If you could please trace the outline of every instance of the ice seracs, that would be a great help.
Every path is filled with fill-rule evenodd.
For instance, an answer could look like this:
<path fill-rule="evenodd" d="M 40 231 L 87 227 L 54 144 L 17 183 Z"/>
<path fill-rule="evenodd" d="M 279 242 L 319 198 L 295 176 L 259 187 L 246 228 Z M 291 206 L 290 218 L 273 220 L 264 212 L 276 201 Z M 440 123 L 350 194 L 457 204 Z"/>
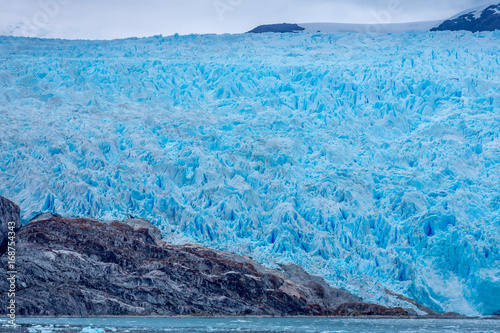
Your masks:
<path fill-rule="evenodd" d="M 325 277 L 333 286 L 344 288 L 370 302 L 393 306 L 403 305 L 404 301 L 384 291 L 401 294 L 437 311 L 451 311 L 472 315 L 498 313 L 500 292 L 500 170 L 498 33 L 413 32 L 400 34 L 249 34 L 229 36 L 178 36 L 96 42 L 1 38 L 0 57 L 0 194 L 20 204 L 24 223 L 41 213 L 123 220 L 130 215 L 150 219 L 161 231 L 165 240 L 173 242 L 195 242 L 214 248 L 247 255 L 271 268 L 291 262 L 301 265 L 308 273 Z"/>

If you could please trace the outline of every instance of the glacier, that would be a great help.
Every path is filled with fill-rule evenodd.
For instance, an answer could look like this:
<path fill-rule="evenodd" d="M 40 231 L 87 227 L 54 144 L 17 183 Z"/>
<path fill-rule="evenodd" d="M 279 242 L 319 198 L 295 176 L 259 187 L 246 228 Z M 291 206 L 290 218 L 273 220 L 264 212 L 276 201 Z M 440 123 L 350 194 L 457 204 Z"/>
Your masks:
<path fill-rule="evenodd" d="M 44 212 L 103 219 L 121 219 L 130 216 L 148 218 L 161 229 L 165 240 L 175 243 L 196 243 L 249 256 L 270 267 L 291 262 L 302 265 L 309 273 L 322 276 L 333 285 L 361 295 L 366 301 L 392 306 L 412 306 L 392 293 L 401 294 L 437 311 L 453 311 L 468 315 L 500 315 L 500 98 L 499 33 L 413 32 L 398 34 L 296 34 L 159 36 L 107 41 L 59 40 L 0 37 L 0 194 L 21 205 L 23 223 Z"/>

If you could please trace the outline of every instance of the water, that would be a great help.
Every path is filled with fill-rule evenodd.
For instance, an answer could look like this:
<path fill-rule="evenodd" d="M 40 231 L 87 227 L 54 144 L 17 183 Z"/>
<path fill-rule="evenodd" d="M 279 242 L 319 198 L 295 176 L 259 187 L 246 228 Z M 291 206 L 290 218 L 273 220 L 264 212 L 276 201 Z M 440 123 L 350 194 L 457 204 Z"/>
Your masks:
<path fill-rule="evenodd" d="M 302 333 L 367 332 L 373 333 L 412 332 L 445 332 L 493 333 L 500 332 L 500 320 L 482 320 L 478 319 L 466 320 L 408 319 L 337 319 L 315 318 L 210 318 L 103 318 L 79 319 L 60 318 L 56 319 L 24 318 L 17 321 L 18 326 L 15 330 L 6 326 L 7 319 L 0 319 L 0 332 L 18 333 L 22 332 L 35 333 L 94 333 L 125 332 L 129 333 L 140 332 L 157 332 L 188 333 L 203 332 L 218 333 L 241 332 L 245 333 L 284 332 L 291 333 L 298 332 Z"/>

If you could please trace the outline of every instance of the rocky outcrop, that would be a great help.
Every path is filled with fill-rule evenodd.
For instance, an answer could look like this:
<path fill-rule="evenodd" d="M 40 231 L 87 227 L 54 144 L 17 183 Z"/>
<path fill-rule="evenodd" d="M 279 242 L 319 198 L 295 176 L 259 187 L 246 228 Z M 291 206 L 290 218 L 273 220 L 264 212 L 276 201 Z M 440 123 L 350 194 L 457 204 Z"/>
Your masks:
<path fill-rule="evenodd" d="M 345 303 L 336 308 L 336 314 L 342 316 L 389 316 L 394 317 L 407 316 L 409 313 L 401 308 L 387 308 L 379 305 L 364 303 Z"/>
<path fill-rule="evenodd" d="M 310 275 L 300 266 L 293 264 L 289 264 L 280 266 L 285 277 L 291 281 L 302 285 L 308 288 L 311 292 L 311 303 L 315 303 L 325 307 L 331 306 L 332 304 L 336 306 L 341 304 L 350 303 L 361 303 L 364 301 L 359 297 L 354 295 L 344 290 L 333 288 L 329 285 L 320 277 Z"/>
<path fill-rule="evenodd" d="M 0 233 L 1 231 L 0 240 L 0 255 L 6 252 L 8 242 L 8 238 L 9 226 L 9 222 L 14 222 L 14 231 L 18 231 L 21 227 L 20 216 L 20 208 L 15 204 L 5 198 L 0 196 Z"/>
<path fill-rule="evenodd" d="M 55 217 L 60 217 L 60 215 L 55 214 L 48 212 L 50 213 L 43 213 L 36 216 L 30 220 L 30 223 L 33 222 L 50 219 L 50 218 Z"/>
<path fill-rule="evenodd" d="M 305 28 L 301 27 L 300 26 L 296 24 L 282 23 L 283 24 L 279 24 L 263 25 L 259 26 L 248 32 L 251 33 L 266 33 L 270 32 L 275 33 L 292 33 L 299 32 L 305 30 Z"/>
<path fill-rule="evenodd" d="M 148 220 L 147 219 L 139 218 L 131 218 L 123 221 L 123 223 L 124 223 L 130 226 L 135 230 L 146 229 L 152 238 L 153 237 L 156 241 L 160 241 L 162 238 L 161 231 Z"/>
<path fill-rule="evenodd" d="M 483 10 L 471 11 L 471 12 L 443 22 L 437 27 L 430 30 L 432 31 L 459 31 L 461 30 L 474 32 L 485 31 L 491 31 L 500 30 L 500 4 L 492 5 Z"/>
<path fill-rule="evenodd" d="M 332 288 L 319 278 L 310 276 L 298 266 L 284 266 L 282 271 L 268 269 L 245 257 L 217 251 L 194 245 L 175 246 L 154 239 L 148 227 L 141 228 L 118 222 L 104 223 L 87 219 L 74 219 L 49 216 L 48 219 L 34 221 L 20 229 L 17 252 L 18 288 L 16 299 L 20 315 L 44 316 L 145 315 L 308 315 L 312 316 L 359 315 L 388 315 L 405 316 L 409 313 L 402 309 L 389 309 L 371 304 L 363 304 L 361 299 L 345 291 Z M 0 287 L 3 291 L 6 286 L 5 267 L 6 255 L 0 257 Z M 6 307 L 1 305 L 0 314 L 4 314 Z"/>

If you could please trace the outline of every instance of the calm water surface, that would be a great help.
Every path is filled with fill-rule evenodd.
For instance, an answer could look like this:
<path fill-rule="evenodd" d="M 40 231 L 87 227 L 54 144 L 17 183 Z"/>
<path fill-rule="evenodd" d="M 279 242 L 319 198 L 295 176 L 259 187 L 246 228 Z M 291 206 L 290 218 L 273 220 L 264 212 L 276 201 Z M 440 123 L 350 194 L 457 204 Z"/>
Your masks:
<path fill-rule="evenodd" d="M 440 332 L 500 333 L 500 320 L 453 320 L 369 319 L 331 319 L 309 318 L 243 318 L 239 319 L 231 318 L 216 319 L 208 318 L 110 318 L 70 319 L 66 318 L 50 319 L 22 318 L 17 321 L 18 327 L 14 329 L 6 326 L 7 320 L 2 318 L 0 322 L 0 332 L 25 333 L 94 333 L 125 332 L 129 333 L 138 332 L 152 332 L 193 333 L 197 332 L 224 333 L 236 332 L 249 333 L 278 333 L 282 332 L 291 333 L 323 333 L 372 332 L 376 333 L 409 332 Z"/>

